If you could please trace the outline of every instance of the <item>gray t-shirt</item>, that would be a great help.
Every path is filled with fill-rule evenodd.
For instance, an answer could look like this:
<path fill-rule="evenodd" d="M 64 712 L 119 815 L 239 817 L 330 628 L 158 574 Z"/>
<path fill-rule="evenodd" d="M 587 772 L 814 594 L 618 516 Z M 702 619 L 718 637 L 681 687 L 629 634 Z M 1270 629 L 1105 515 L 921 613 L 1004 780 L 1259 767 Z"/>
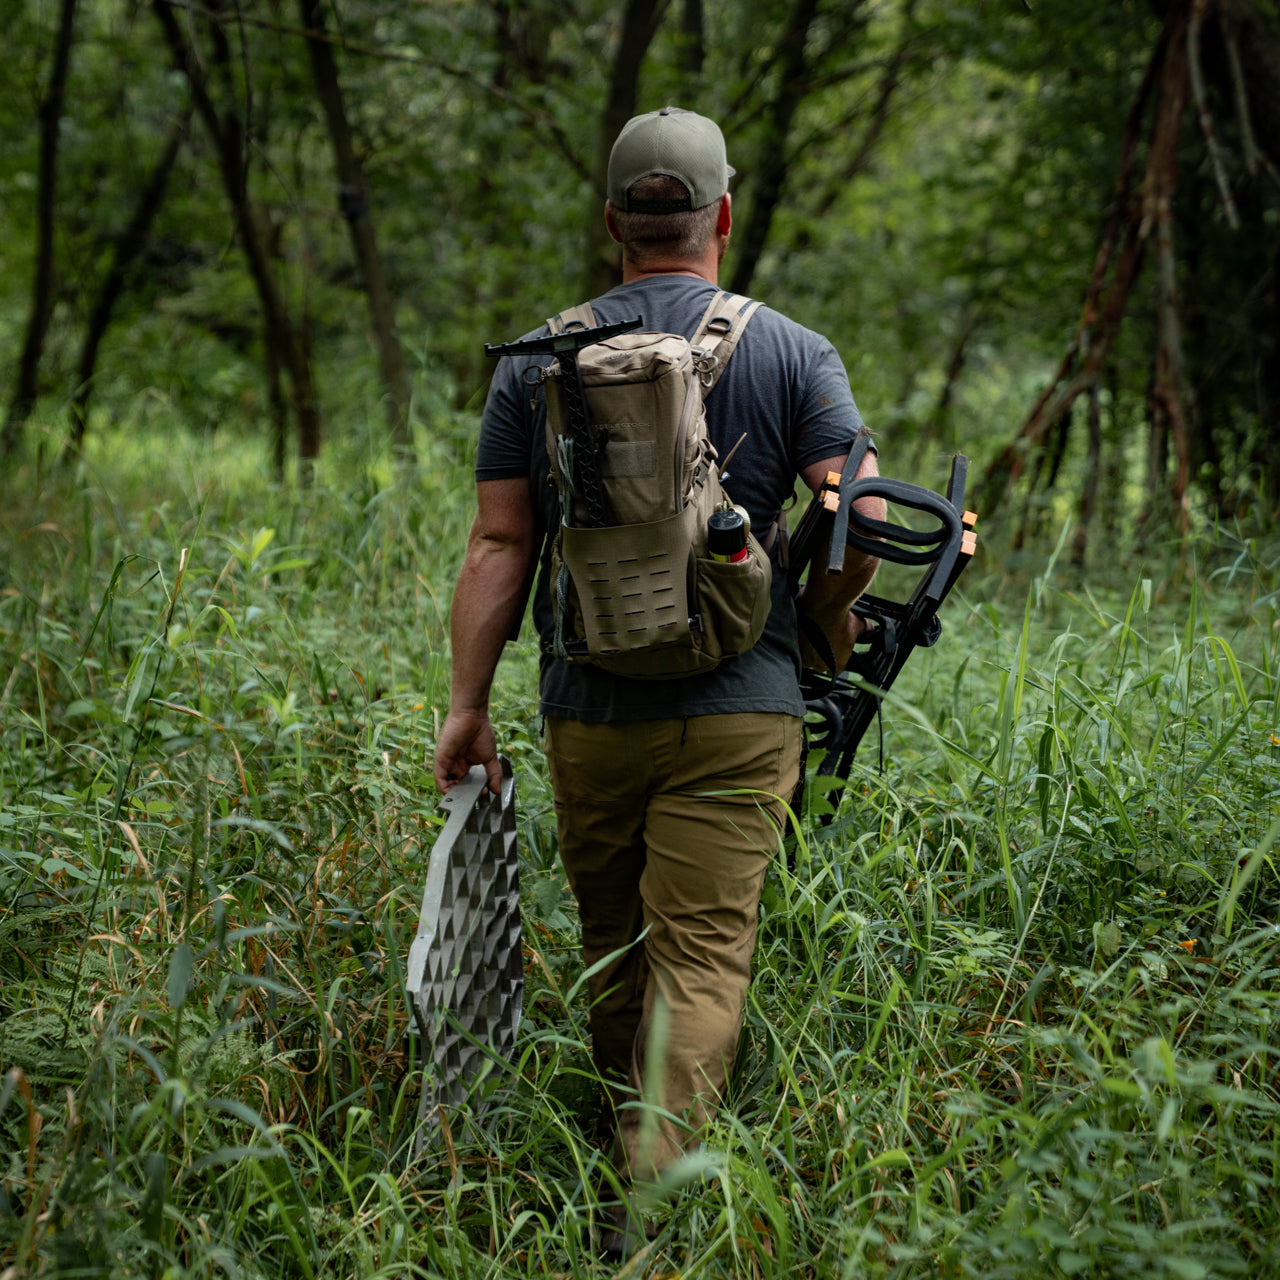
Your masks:
<path fill-rule="evenodd" d="M 799 469 L 822 459 L 847 453 L 861 424 L 842 363 L 829 341 L 763 306 L 751 318 L 726 369 L 705 403 L 709 434 L 722 458 L 745 431 L 747 436 L 730 462 L 726 492 L 749 512 L 755 532 L 766 532 L 791 494 Z M 620 678 L 589 665 L 568 663 L 551 658 L 550 541 L 545 541 L 534 596 L 534 618 L 543 646 L 539 700 L 543 714 L 595 723 L 745 712 L 804 713 L 798 683 L 800 667 L 794 609 L 775 558 L 771 612 L 762 638 L 745 654 L 725 660 L 711 673 L 661 681 Z M 484 410 L 476 464 L 477 481 L 530 477 L 536 508 L 546 530 L 559 519 L 556 493 L 550 482 L 540 397 L 536 408 L 520 374 L 538 358 L 500 360 Z M 686 276 L 664 274 L 621 285 L 590 304 L 600 325 L 642 317 L 647 330 L 682 334 L 690 340 L 716 289 L 710 282 Z M 527 337 L 548 334 L 545 325 Z"/>

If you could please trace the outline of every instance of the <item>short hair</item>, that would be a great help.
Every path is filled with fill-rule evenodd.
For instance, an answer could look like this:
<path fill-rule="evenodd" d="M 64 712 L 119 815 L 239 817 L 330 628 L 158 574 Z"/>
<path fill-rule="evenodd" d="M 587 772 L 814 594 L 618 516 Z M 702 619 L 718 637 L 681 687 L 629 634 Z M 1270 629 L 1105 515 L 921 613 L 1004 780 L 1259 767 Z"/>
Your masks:
<path fill-rule="evenodd" d="M 700 257 L 710 241 L 716 227 L 720 201 L 716 201 L 697 209 L 661 214 L 629 212 L 613 208 L 614 221 L 627 258 L 638 265 L 664 258 L 691 260 Z M 688 192 L 681 180 L 665 175 L 652 175 L 639 180 L 628 189 L 628 197 L 647 200 L 688 199 Z"/>

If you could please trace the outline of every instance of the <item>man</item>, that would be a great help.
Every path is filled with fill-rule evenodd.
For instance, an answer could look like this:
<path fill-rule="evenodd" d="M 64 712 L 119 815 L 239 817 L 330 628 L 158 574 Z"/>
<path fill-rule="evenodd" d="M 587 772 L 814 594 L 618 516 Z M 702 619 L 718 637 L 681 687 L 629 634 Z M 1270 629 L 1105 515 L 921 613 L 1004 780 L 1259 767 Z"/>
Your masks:
<path fill-rule="evenodd" d="M 543 646 L 540 691 L 563 863 L 580 908 L 585 962 L 605 962 L 589 982 L 594 1056 L 616 1105 L 615 1165 L 623 1177 L 652 1178 L 693 1142 L 723 1090 L 740 1031 L 763 878 L 783 827 L 783 805 L 798 781 L 803 710 L 796 615 L 775 552 L 771 610 L 764 634 L 753 648 L 704 675 L 662 681 L 632 680 L 550 657 L 549 553 L 543 540 L 559 519 L 541 420 L 521 379 L 524 362 L 505 358 L 497 369 L 484 414 L 477 461 L 478 508 L 452 607 L 453 674 L 451 706 L 436 747 L 435 779 L 446 792 L 474 764 L 484 764 L 495 792 L 500 780 L 487 696 L 502 646 L 520 617 L 528 575 L 542 553 L 533 611 Z M 642 316 L 647 330 L 692 335 L 713 296 L 732 225 L 729 175 L 721 130 L 706 118 L 671 107 L 631 119 L 614 145 L 608 172 L 607 228 L 623 249 L 623 283 L 590 304 L 600 325 Z M 829 342 L 765 307 L 753 316 L 706 407 L 710 436 L 722 457 L 745 430 L 725 488 L 766 537 L 800 473 L 816 492 L 829 470 L 840 470 L 861 425 L 843 367 Z M 825 633 L 838 664 L 846 662 L 861 624 L 848 608 L 871 580 L 877 561 L 850 550 L 842 576 L 816 574 L 800 605 Z M 643 1079 L 650 1028 L 662 1059 L 659 1079 Z M 859 474 L 875 474 L 875 453 L 869 450 Z M 642 1097 L 661 1106 L 658 1113 L 633 1104 Z M 866 514 L 883 518 L 883 504 L 871 502 Z"/>

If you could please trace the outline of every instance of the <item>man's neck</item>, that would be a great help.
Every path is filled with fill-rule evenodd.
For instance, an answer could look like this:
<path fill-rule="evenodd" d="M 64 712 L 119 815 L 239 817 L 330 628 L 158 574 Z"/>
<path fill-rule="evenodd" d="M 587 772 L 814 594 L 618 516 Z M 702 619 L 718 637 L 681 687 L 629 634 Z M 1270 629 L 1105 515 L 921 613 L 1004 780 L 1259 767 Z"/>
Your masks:
<path fill-rule="evenodd" d="M 718 284 L 718 263 L 713 263 L 709 266 L 704 263 L 652 264 L 640 266 L 624 258 L 623 271 L 623 284 L 658 276 L 679 275 L 702 279 L 714 284 Z"/>

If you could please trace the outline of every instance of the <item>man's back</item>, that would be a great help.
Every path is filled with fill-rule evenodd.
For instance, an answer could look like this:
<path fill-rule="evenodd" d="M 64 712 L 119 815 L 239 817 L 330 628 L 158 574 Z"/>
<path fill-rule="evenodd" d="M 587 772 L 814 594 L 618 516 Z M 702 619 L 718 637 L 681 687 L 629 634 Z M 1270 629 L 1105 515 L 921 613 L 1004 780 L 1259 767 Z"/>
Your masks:
<path fill-rule="evenodd" d="M 846 451 L 861 424 L 844 369 L 829 341 L 763 306 L 753 315 L 724 374 L 706 402 L 709 433 L 722 458 L 746 434 L 729 467 L 726 488 L 733 500 L 748 509 L 756 532 L 763 536 L 792 492 L 797 473 L 808 464 Z M 617 679 L 595 669 L 548 662 L 542 676 L 543 713 L 597 721 L 757 711 L 800 715 L 795 621 L 781 573 L 775 572 L 771 616 L 764 635 L 753 649 L 707 675 L 655 684 Z M 482 481 L 530 475 L 546 527 L 558 518 L 543 438 L 541 413 L 531 409 L 529 390 L 515 361 L 505 359 L 498 368 L 486 407 L 477 462 L 477 478 Z M 692 336 L 717 286 L 689 275 L 665 273 L 624 284 L 591 303 L 598 323 L 607 324 L 642 316 L 647 330 Z M 546 556 L 533 608 L 544 643 L 551 632 Z"/>

